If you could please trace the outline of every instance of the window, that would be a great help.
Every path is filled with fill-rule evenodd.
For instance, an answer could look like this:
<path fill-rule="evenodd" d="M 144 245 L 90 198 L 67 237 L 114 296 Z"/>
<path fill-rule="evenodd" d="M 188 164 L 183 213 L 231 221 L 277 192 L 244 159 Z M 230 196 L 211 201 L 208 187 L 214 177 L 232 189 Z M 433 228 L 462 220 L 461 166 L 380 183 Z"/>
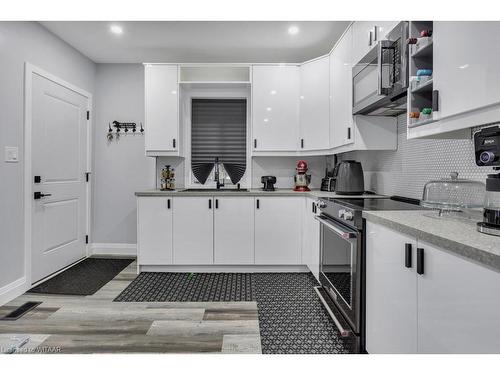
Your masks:
<path fill-rule="evenodd" d="M 246 151 L 247 137 L 246 121 L 247 117 L 246 110 L 246 99 L 192 99 L 191 117 L 191 167 L 195 183 L 210 184 L 214 181 L 214 168 L 216 157 L 219 161 L 221 175 L 226 185 L 235 185 L 241 180 L 246 171 L 247 155 Z"/>

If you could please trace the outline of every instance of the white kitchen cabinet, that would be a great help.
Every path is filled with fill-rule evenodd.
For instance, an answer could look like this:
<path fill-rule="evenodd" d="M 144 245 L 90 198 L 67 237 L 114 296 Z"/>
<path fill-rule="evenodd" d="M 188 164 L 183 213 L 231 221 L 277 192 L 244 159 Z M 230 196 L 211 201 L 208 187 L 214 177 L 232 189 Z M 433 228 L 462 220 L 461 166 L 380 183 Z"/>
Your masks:
<path fill-rule="evenodd" d="M 419 241 L 418 246 L 424 250 L 424 273 L 418 276 L 418 353 L 500 353 L 500 273 L 477 264 L 423 242 Z"/>
<path fill-rule="evenodd" d="M 500 104 L 500 71 L 497 66 L 500 58 L 500 50 L 497 46 L 496 38 L 500 33 L 500 22 L 492 22 L 434 21 L 433 26 L 433 88 L 439 92 L 439 115 L 440 119 L 489 106 L 495 104 Z M 476 122 L 469 125 L 477 125 Z"/>
<path fill-rule="evenodd" d="M 137 249 L 138 263 L 146 265 L 167 265 L 172 264 L 172 252 L 173 248 L 172 235 L 173 228 L 172 199 L 165 197 L 139 197 L 137 200 L 137 216 L 138 222 Z"/>
<path fill-rule="evenodd" d="M 298 66 L 253 66 L 252 72 L 252 122 L 253 152 L 264 151 L 296 151 L 299 147 L 298 137 L 299 131 L 299 106 L 300 74 Z"/>
<path fill-rule="evenodd" d="M 366 234 L 366 346 L 368 353 L 500 353 L 500 320 L 498 312 L 500 308 L 500 273 L 430 244 L 399 233 L 368 220 Z M 406 243 L 412 243 L 412 268 L 406 268 L 404 256 Z M 417 252 L 423 252 L 423 269 L 417 274 Z"/>
<path fill-rule="evenodd" d="M 214 227 L 214 263 L 227 265 L 250 264 L 254 263 L 254 197 L 219 197 L 215 196 Z"/>
<path fill-rule="evenodd" d="M 331 147 L 338 147 L 355 142 L 354 141 L 352 105 L 352 26 L 344 34 L 332 52 L 330 58 L 330 82 L 331 100 L 330 123 L 330 141 Z"/>
<path fill-rule="evenodd" d="M 327 149 L 330 147 L 329 136 L 330 129 L 329 120 L 330 107 L 329 66 L 329 56 L 325 56 L 303 64 L 300 68 L 300 150 L 316 150 Z"/>
<path fill-rule="evenodd" d="M 302 230 L 301 221 L 303 210 L 303 200 L 295 197 L 261 197 L 255 199 L 255 263 L 261 265 L 297 265 L 301 264 L 301 236 Z"/>
<path fill-rule="evenodd" d="M 151 156 L 158 156 L 179 155 L 179 121 L 178 80 L 178 65 L 152 65 L 146 64 L 145 69 L 145 143 L 146 155 Z"/>
<path fill-rule="evenodd" d="M 387 33 L 391 31 L 400 21 L 357 21 L 352 24 L 353 34 L 353 62 L 354 64 L 360 61 L 368 52 L 372 48 L 377 44 L 377 42 L 386 38 Z"/>
<path fill-rule="evenodd" d="M 317 214 L 316 199 L 310 198 L 306 198 L 305 201 L 304 216 L 303 233 L 302 256 L 302 264 L 305 264 L 318 281 L 319 283 L 320 255 L 320 223 L 314 218 Z"/>
<path fill-rule="evenodd" d="M 214 206 L 212 197 L 174 197 L 173 200 L 173 264 L 180 265 L 208 265 L 213 264 L 213 210 Z"/>
<path fill-rule="evenodd" d="M 416 243 L 414 239 L 393 231 L 383 226 L 367 222 L 366 234 L 366 349 L 370 354 L 381 353 L 417 353 L 417 279 L 415 275 L 415 257 Z M 412 262 L 408 269 L 405 265 L 405 253 L 408 245 Z"/>

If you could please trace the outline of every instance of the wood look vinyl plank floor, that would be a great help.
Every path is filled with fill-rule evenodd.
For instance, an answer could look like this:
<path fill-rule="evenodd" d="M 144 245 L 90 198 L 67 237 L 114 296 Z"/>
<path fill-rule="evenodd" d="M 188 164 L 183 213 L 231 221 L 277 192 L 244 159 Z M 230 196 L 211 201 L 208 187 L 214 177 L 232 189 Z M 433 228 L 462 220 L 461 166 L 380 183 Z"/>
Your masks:
<path fill-rule="evenodd" d="M 27 293 L 0 307 L 0 316 L 4 316 L 26 302 L 35 301 L 43 303 L 16 321 L 0 321 L 0 352 L 4 352 L 29 337 L 29 339 L 16 353 L 198 353 L 261 353 L 261 348 L 257 302 L 113 302 L 114 298 L 120 294 L 136 277 L 137 264 L 133 262 L 92 296 L 36 294 Z"/>

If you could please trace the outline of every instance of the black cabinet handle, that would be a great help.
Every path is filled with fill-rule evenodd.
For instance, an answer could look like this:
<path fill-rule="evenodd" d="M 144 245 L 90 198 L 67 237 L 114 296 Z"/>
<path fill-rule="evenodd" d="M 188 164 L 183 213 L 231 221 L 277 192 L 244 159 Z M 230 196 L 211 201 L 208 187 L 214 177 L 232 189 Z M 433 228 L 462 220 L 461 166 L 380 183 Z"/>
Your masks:
<path fill-rule="evenodd" d="M 257 139 L 254 139 L 254 148 L 257 148 Z"/>
<path fill-rule="evenodd" d="M 52 196 L 52 194 L 46 194 L 39 192 L 34 192 L 34 199 L 36 200 L 40 199 L 44 197 Z"/>
<path fill-rule="evenodd" d="M 351 127 L 348 127 L 347 130 L 347 139 L 350 140 L 351 138 Z"/>
<path fill-rule="evenodd" d="M 34 183 L 41 183 L 41 176 L 36 175 L 35 177 L 34 175 Z"/>
<path fill-rule="evenodd" d="M 304 148 L 304 139 L 301 139 L 301 148 Z"/>
<path fill-rule="evenodd" d="M 167 209 L 170 209 L 171 207 L 171 200 L 169 199 L 167 199 Z"/>
<path fill-rule="evenodd" d="M 411 268 L 412 266 L 412 244 L 408 243 L 406 243 L 405 246 L 405 267 L 407 268 Z"/>
<path fill-rule="evenodd" d="M 260 207 L 260 203 L 259 199 L 256 199 L 256 208 L 259 209 Z"/>
<path fill-rule="evenodd" d="M 212 201 L 210 198 L 208 202 L 209 204 L 209 209 L 212 209 Z"/>
<path fill-rule="evenodd" d="M 218 209 L 218 199 L 215 199 L 215 208 Z"/>
<path fill-rule="evenodd" d="M 176 140 L 174 137 L 172 144 L 173 144 L 173 147 L 175 150 L 176 146 Z"/>
<path fill-rule="evenodd" d="M 432 110 L 435 111 L 439 111 L 439 90 L 433 90 L 432 95 Z"/>
<path fill-rule="evenodd" d="M 424 249 L 422 248 L 417 248 L 417 273 L 421 275 L 425 274 L 424 273 Z"/>

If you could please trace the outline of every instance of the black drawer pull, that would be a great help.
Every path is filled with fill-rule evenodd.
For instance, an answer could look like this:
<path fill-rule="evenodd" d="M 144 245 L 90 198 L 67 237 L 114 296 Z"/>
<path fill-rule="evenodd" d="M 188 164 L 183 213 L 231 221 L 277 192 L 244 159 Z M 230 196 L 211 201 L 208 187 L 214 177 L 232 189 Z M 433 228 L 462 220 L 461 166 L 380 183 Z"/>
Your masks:
<path fill-rule="evenodd" d="M 173 147 L 175 150 L 176 146 L 176 140 L 174 137 L 172 144 L 173 144 Z"/>
<path fill-rule="evenodd" d="M 170 209 L 171 207 L 171 200 L 169 199 L 167 199 L 167 209 Z"/>
<path fill-rule="evenodd" d="M 210 198 L 208 201 L 209 205 L 209 209 L 213 208 L 212 207 L 212 201 Z"/>
<path fill-rule="evenodd" d="M 407 268 L 411 268 L 412 266 L 412 244 L 408 243 L 406 243 L 405 246 L 405 267 Z"/>
<path fill-rule="evenodd" d="M 304 139 L 301 139 L 301 148 L 304 148 Z"/>
<path fill-rule="evenodd" d="M 259 199 L 256 199 L 256 208 L 259 209 L 260 207 L 260 203 Z"/>
<path fill-rule="evenodd" d="M 218 199 L 215 199 L 215 208 L 218 209 Z"/>
<path fill-rule="evenodd" d="M 424 249 L 422 248 L 417 248 L 417 272 L 419 275 L 423 275 L 424 273 Z"/>

